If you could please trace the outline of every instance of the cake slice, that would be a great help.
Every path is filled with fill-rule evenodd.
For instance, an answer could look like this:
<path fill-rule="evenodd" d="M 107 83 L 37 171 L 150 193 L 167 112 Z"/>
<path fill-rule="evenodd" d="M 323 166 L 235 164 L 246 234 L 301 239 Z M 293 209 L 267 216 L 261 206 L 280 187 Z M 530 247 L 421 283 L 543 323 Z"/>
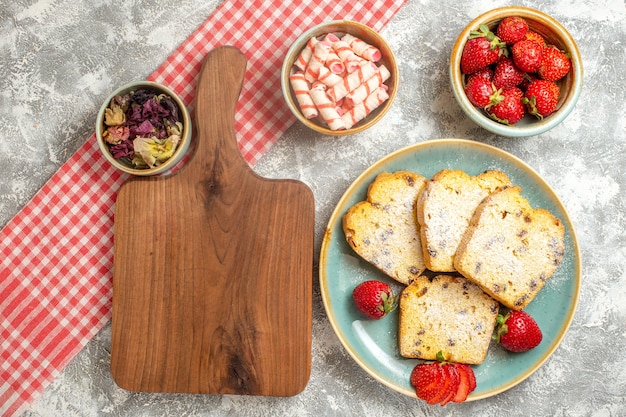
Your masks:
<path fill-rule="evenodd" d="M 499 307 L 499 303 L 483 292 L 479 287 L 461 276 L 439 275 L 430 280 L 427 276 L 420 276 L 402 291 L 399 301 L 399 339 L 398 343 L 401 356 L 408 358 L 416 358 L 435 361 L 437 353 L 441 351 L 445 359 L 452 362 L 479 364 L 485 359 L 496 323 Z"/>
<path fill-rule="evenodd" d="M 471 176 L 460 170 L 441 170 L 428 181 L 424 193 L 419 197 L 416 209 L 416 214 L 420 229 L 420 234 L 425 265 L 429 270 L 437 272 L 455 272 L 454 261 L 454 256 L 461 239 L 467 228 L 476 208 L 484 198 L 499 188 L 511 184 L 507 174 L 493 169 L 476 176 Z"/>
<path fill-rule="evenodd" d="M 491 194 L 479 205 L 457 250 L 454 264 L 456 269 L 464 276 L 480 286 L 486 292 L 505 306 L 511 309 L 518 310 L 524 309 L 542 288 L 547 280 L 552 276 L 563 259 L 565 250 L 563 223 L 546 209 L 532 208 L 528 201 L 521 195 L 521 186 L 510 186 Z"/>
<path fill-rule="evenodd" d="M 407 171 L 399 171 L 391 173 L 384 172 L 378 175 L 368 188 L 367 199 L 356 204 L 348 209 L 341 221 L 347 242 L 357 254 L 393 279 L 403 284 L 407 285 L 425 270 L 418 227 L 415 217 L 415 207 L 418 195 L 422 192 L 427 180 L 420 175 Z"/>

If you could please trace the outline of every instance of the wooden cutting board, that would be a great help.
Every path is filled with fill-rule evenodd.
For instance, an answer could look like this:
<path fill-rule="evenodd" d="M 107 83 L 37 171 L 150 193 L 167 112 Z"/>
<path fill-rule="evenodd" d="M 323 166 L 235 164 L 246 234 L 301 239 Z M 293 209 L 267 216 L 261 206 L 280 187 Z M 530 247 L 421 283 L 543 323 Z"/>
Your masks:
<path fill-rule="evenodd" d="M 120 387 L 133 391 L 291 396 L 303 390 L 310 376 L 312 324 L 312 291 L 314 244 L 314 199 L 311 190 L 300 181 L 265 179 L 254 173 L 242 157 L 236 141 L 234 122 L 235 109 L 246 70 L 246 59 L 239 50 L 227 46 L 215 49 L 205 59 L 199 78 L 195 109 L 197 140 L 195 153 L 185 167 L 173 175 L 164 177 L 134 177 L 122 185 L 116 202 L 115 221 L 111 364 L 112 377 Z"/>

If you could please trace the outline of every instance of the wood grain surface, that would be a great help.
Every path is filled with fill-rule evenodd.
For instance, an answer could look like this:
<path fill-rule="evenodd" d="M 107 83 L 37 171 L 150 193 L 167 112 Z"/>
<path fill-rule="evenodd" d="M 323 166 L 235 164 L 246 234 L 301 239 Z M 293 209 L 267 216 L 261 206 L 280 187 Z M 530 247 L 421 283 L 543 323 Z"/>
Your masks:
<path fill-rule="evenodd" d="M 119 387 L 134 391 L 292 396 L 303 390 L 310 376 L 312 324 L 312 286 L 314 246 L 314 201 L 312 191 L 300 181 L 265 179 L 254 173 L 242 157 L 237 145 L 234 124 L 235 109 L 246 71 L 246 59 L 238 49 L 226 46 L 215 49 L 207 56 L 200 73 L 195 109 L 196 150 L 186 166 L 171 176 L 132 178 L 122 186 L 116 202 L 115 225 L 111 373 Z"/>

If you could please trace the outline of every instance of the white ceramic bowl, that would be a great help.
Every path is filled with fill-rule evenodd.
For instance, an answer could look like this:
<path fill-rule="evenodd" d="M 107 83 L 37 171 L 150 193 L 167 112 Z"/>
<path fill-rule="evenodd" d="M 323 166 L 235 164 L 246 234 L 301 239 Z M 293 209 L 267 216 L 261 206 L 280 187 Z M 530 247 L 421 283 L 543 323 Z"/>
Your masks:
<path fill-rule="evenodd" d="M 191 141 L 192 127 L 191 119 L 189 113 L 181 99 L 170 89 L 158 83 L 147 81 L 139 81 L 124 85 L 111 93 L 104 102 L 97 116 L 96 123 L 96 133 L 98 144 L 105 158 L 114 166 L 122 171 L 133 175 L 142 176 L 147 176 L 165 173 L 171 169 L 181 160 L 188 150 Z M 181 140 L 170 158 L 156 167 L 143 169 L 135 167 L 127 161 L 114 158 L 109 149 L 109 146 L 102 136 L 107 128 L 104 123 L 105 111 L 115 96 L 122 95 L 141 88 L 149 88 L 170 96 L 179 108 L 183 129 L 181 136 Z"/>
<path fill-rule="evenodd" d="M 341 20 L 323 23 L 308 30 L 298 37 L 287 53 L 284 59 L 281 72 L 281 85 L 284 98 L 290 110 L 304 125 L 320 133 L 327 135 L 348 135 L 364 131 L 379 121 L 390 108 L 396 96 L 399 80 L 398 69 L 395 57 L 389 45 L 376 31 L 365 25 L 357 22 Z M 349 129 L 341 130 L 331 130 L 324 124 L 316 119 L 307 119 L 301 112 L 294 93 L 289 81 L 289 77 L 293 68 L 294 63 L 310 38 L 319 37 L 329 33 L 341 35 L 348 33 L 378 48 L 382 54 L 382 58 L 377 64 L 384 64 L 391 74 L 389 79 L 384 83 L 388 86 L 389 97 L 385 102 L 366 117 Z"/>
<path fill-rule="evenodd" d="M 568 116 L 575 106 L 582 89 L 583 72 L 582 59 L 576 43 L 564 26 L 552 17 L 538 10 L 519 6 L 510 6 L 491 10 L 477 17 L 468 24 L 459 35 L 452 49 L 449 69 L 451 84 L 455 97 L 462 109 L 468 116 L 472 120 L 483 128 L 499 135 L 511 137 L 521 137 L 537 135 L 550 130 L 560 123 Z M 560 88 L 560 98 L 555 112 L 541 120 L 529 115 L 513 126 L 499 123 L 492 119 L 482 110 L 473 106 L 464 93 L 465 78 L 460 69 L 460 62 L 465 44 L 471 31 L 478 29 L 479 25 L 485 24 L 493 30 L 503 18 L 508 16 L 520 16 L 527 21 L 530 29 L 542 35 L 546 40 L 547 44 L 555 45 L 560 49 L 568 52 L 571 58 L 572 67 L 569 73 L 562 79 L 557 82 Z"/>

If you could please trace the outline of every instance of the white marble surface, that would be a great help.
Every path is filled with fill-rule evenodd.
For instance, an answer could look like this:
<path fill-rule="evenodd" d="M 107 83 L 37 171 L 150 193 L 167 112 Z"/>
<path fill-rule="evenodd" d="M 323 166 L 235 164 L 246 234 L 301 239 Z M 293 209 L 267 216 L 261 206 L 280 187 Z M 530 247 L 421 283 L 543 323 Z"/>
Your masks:
<path fill-rule="evenodd" d="M 470 19 L 489 9 L 508 4 L 504 1 L 410 0 L 382 33 L 389 40 L 399 60 L 402 79 L 396 103 L 381 123 L 361 135 L 333 139 L 316 135 L 295 124 L 254 168 L 261 176 L 300 179 L 314 190 L 316 201 L 316 254 L 330 213 L 344 190 L 359 173 L 384 155 L 410 144 L 443 137 L 468 138 L 494 145 L 516 155 L 538 171 L 557 192 L 575 224 L 583 258 L 583 277 L 579 306 L 570 329 L 557 351 L 535 374 L 509 391 L 483 401 L 433 408 L 381 386 L 358 367 L 340 345 L 327 320 L 316 283 L 314 289 L 312 373 L 309 384 L 301 394 L 285 399 L 230 396 L 143 394 L 127 392 L 116 387 L 109 373 L 110 326 L 105 327 L 22 415 L 30 417 L 67 416 L 372 416 L 379 415 L 412 416 L 573 416 L 620 417 L 626 415 L 626 204 L 626 126 L 625 79 L 626 12 L 623 0 L 594 0 L 520 1 L 521 5 L 542 9 L 564 23 L 580 46 L 585 68 L 584 90 L 573 113 L 558 128 L 537 137 L 510 139 L 498 137 L 474 126 L 455 104 L 447 78 L 448 55 L 457 33 Z M 98 106 L 111 89 L 128 81 L 145 78 L 211 13 L 219 1 L 193 0 L 169 2 L 90 0 L 16 0 L 0 4 L 0 226 L 6 224 L 69 156 L 91 135 Z"/>

